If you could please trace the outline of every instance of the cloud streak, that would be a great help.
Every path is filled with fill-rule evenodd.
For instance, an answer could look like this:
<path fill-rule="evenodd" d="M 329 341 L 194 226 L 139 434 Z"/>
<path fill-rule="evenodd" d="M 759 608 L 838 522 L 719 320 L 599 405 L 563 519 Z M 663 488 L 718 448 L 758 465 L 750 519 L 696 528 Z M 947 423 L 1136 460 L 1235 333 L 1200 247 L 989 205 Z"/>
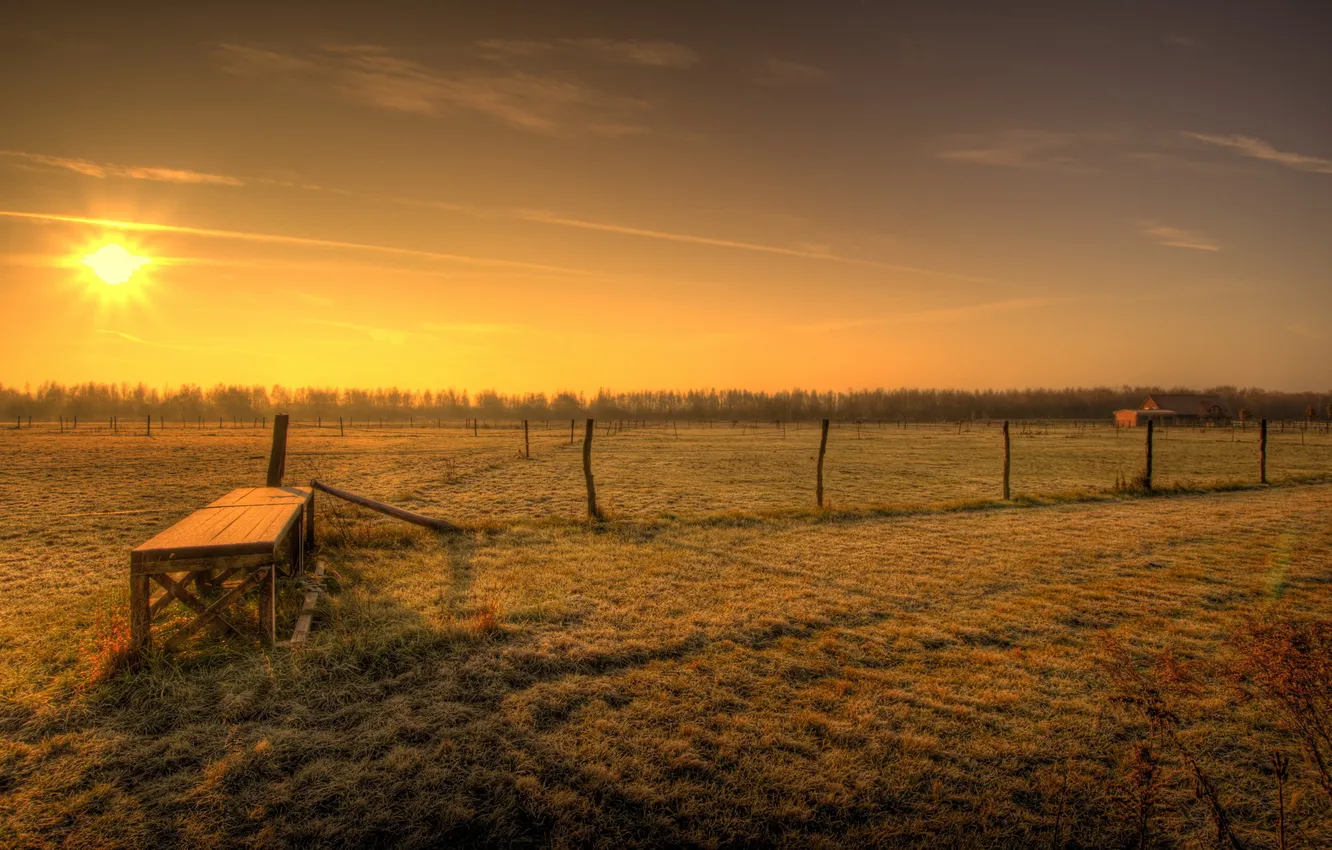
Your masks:
<path fill-rule="evenodd" d="M 468 256 L 416 249 L 284 235 L 140 222 L 99 219 L 86 217 L 16 211 L 0 210 L 0 217 L 24 220 L 88 225 L 112 230 L 169 233 L 191 236 L 303 247 L 318 247 L 362 251 L 479 266 L 547 272 L 581 276 L 594 274 L 586 270 L 509 260 Z"/>
<path fill-rule="evenodd" d="M 1281 151 L 1262 139 L 1241 135 L 1215 135 L 1192 132 L 1182 132 L 1184 136 L 1206 144 L 1226 149 L 1247 157 L 1275 163 L 1291 169 L 1316 173 L 1332 174 L 1332 160 L 1320 157 Z"/>
<path fill-rule="evenodd" d="M 1140 228 L 1140 232 L 1160 245 L 1164 246 L 1210 252 L 1216 252 L 1220 250 L 1220 246 L 1213 240 L 1194 231 L 1149 222 L 1144 224 Z"/>
<path fill-rule="evenodd" d="M 1098 170 L 1081 160 L 1070 152 L 1079 138 L 1076 134 L 1035 129 L 1023 130 L 1007 130 L 992 134 L 971 134 L 952 137 L 952 146 L 935 154 L 938 158 L 975 164 L 1019 169 L 1050 170 L 1074 173 L 1090 173 Z"/>
<path fill-rule="evenodd" d="M 973 282 L 984 282 L 989 279 L 944 271 L 886 263 L 874 260 L 849 257 L 823 251 L 793 248 L 640 228 L 616 224 L 569 218 L 538 210 L 514 210 L 513 215 L 526 220 L 560 226 L 714 247 L 872 267 L 915 274 Z"/>
<path fill-rule="evenodd" d="M 828 333 L 887 325 L 953 323 L 997 313 L 1004 313 L 1041 308 L 1072 300 L 1040 297 L 1010 299 L 903 313 L 879 318 L 833 319 L 796 326 L 797 330 L 821 333 Z"/>
<path fill-rule="evenodd" d="M 71 171 L 81 175 L 104 179 L 109 177 L 135 179 L 182 184 L 201 184 L 240 187 L 245 182 L 235 177 L 174 168 L 125 166 L 117 164 L 93 162 L 85 159 L 62 157 L 12 150 L 0 150 L 0 156 L 32 165 Z"/>
<path fill-rule="evenodd" d="M 752 67 L 750 76 L 751 81 L 760 86 L 779 87 L 811 86 L 830 82 L 832 78 L 829 72 L 819 67 L 794 61 L 774 58 L 768 58 L 755 63 Z"/>
<path fill-rule="evenodd" d="M 302 322 L 321 326 L 353 331 L 364 335 L 374 341 L 387 343 L 396 346 L 404 346 L 413 337 L 433 341 L 437 339 L 431 335 L 411 331 L 373 326 L 350 322 L 304 318 Z"/>
<path fill-rule="evenodd" d="M 691 49 L 674 43 L 583 39 L 551 42 L 493 40 L 477 43 L 489 64 L 472 59 L 465 67 L 440 68 L 398 55 L 378 45 L 329 45 L 307 56 L 284 54 L 239 44 L 221 43 L 215 50 L 218 63 L 227 72 L 244 77 L 266 77 L 321 86 L 351 101 L 376 108 L 437 118 L 453 112 L 476 112 L 520 131 L 558 137 L 643 135 L 651 130 L 634 118 L 651 106 L 641 98 L 613 94 L 591 86 L 573 74 L 546 67 L 531 69 L 518 64 L 562 50 L 594 55 L 608 62 L 658 68 L 687 67 L 699 61 Z"/>

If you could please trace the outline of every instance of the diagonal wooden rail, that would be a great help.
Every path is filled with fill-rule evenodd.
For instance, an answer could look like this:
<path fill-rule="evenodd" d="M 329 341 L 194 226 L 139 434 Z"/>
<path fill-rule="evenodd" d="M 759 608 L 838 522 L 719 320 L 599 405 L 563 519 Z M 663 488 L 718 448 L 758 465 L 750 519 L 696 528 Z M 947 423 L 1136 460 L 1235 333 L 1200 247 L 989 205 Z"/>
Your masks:
<path fill-rule="evenodd" d="M 404 521 L 443 532 L 460 532 L 461 528 L 446 521 L 430 517 L 380 502 L 313 480 L 309 483 L 312 488 L 344 500 Z"/>

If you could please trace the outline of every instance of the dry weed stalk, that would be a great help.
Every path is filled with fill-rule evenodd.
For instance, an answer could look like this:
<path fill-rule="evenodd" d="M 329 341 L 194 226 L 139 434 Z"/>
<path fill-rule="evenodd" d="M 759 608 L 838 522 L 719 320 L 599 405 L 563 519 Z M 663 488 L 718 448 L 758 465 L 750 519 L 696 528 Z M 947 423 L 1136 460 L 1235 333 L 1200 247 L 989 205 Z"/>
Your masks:
<path fill-rule="evenodd" d="M 1106 665 L 1106 671 L 1116 691 L 1115 700 L 1138 710 L 1147 720 L 1153 736 L 1160 739 L 1174 751 L 1193 780 L 1196 797 L 1206 803 L 1209 815 L 1216 830 L 1216 843 L 1237 850 L 1244 846 L 1232 829 L 1230 815 L 1221 800 L 1215 783 L 1202 767 L 1194 752 L 1178 735 L 1184 721 L 1174 706 L 1180 698 L 1199 695 L 1200 687 L 1192 670 L 1168 651 L 1158 654 L 1146 669 L 1137 664 L 1126 647 L 1113 636 L 1107 634 L 1103 640 L 1109 659 Z M 1146 839 L 1145 822 L 1140 820 L 1139 842 L 1142 847 Z M 1135 776 L 1140 776 L 1142 771 L 1135 769 Z M 1140 799 L 1150 801 L 1145 794 Z"/>
<path fill-rule="evenodd" d="M 1332 621 L 1277 619 L 1274 614 L 1246 625 L 1235 642 L 1244 654 L 1236 672 L 1242 689 L 1251 689 L 1262 703 L 1272 709 L 1280 725 L 1297 740 L 1331 805 L 1332 801 L 1332 643 Z"/>

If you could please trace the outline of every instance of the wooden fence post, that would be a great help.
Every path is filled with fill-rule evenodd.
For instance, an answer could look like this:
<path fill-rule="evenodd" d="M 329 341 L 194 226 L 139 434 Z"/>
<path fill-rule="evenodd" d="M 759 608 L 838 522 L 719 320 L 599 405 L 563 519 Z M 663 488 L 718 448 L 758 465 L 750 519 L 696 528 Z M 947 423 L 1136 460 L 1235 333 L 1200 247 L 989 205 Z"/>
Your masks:
<path fill-rule="evenodd" d="M 1005 420 L 1003 424 L 1003 438 L 1004 452 L 1003 475 L 1003 499 L 1006 501 L 1010 500 L 1010 471 L 1011 467 L 1010 458 L 1010 444 L 1009 421 Z"/>
<path fill-rule="evenodd" d="M 288 423 L 288 414 L 276 414 L 274 423 L 273 438 L 266 483 L 266 487 L 281 487 L 284 473 Z"/>
<path fill-rule="evenodd" d="M 1267 419 L 1261 419 L 1260 424 L 1259 449 L 1260 459 L 1260 484 L 1267 484 L 1267 441 L 1268 423 Z"/>
<path fill-rule="evenodd" d="M 339 416 L 339 425 L 340 437 L 345 435 L 343 423 L 343 417 Z"/>
<path fill-rule="evenodd" d="M 570 427 L 570 433 L 569 444 L 573 445 L 574 441 L 575 427 L 575 420 L 571 418 Z"/>
<path fill-rule="evenodd" d="M 821 437 L 817 462 L 817 473 L 816 498 L 818 509 L 824 508 L 823 468 L 828 436 L 829 419 L 822 419 L 821 424 Z"/>
<path fill-rule="evenodd" d="M 586 423 L 585 437 L 582 450 L 583 468 L 587 490 L 588 508 L 589 517 L 593 519 L 600 519 L 601 515 L 597 504 L 594 480 L 591 468 L 591 452 L 595 419 L 587 418 Z"/>
<path fill-rule="evenodd" d="M 146 422 L 146 436 L 151 437 L 151 415 L 148 415 Z"/>
<path fill-rule="evenodd" d="M 1147 424 L 1146 439 L 1146 451 L 1145 470 L 1143 482 L 1145 490 L 1149 492 L 1152 490 L 1153 462 L 1153 442 L 1154 424 L 1153 420 L 1149 419 Z"/>
<path fill-rule="evenodd" d="M 523 419 L 522 423 L 524 439 L 524 453 L 525 459 L 530 459 L 530 446 L 528 422 L 528 419 Z"/>
<path fill-rule="evenodd" d="M 476 417 L 472 418 L 472 428 L 474 437 L 478 436 L 477 431 L 478 426 L 477 424 L 477 420 Z"/>

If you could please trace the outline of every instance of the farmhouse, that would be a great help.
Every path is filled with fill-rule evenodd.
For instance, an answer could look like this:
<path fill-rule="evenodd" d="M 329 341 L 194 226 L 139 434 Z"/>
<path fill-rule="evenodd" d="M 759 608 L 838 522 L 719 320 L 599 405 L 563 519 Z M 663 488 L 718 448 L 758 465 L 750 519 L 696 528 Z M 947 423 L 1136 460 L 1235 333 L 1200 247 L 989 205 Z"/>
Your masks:
<path fill-rule="evenodd" d="M 1229 421 L 1229 415 L 1221 399 L 1215 396 L 1190 394 L 1161 394 L 1148 396 L 1138 409 L 1126 409 L 1114 411 L 1116 425 L 1122 427 L 1134 427 L 1146 425 L 1148 421 L 1164 424 L 1195 424 L 1203 422 L 1220 423 Z"/>

